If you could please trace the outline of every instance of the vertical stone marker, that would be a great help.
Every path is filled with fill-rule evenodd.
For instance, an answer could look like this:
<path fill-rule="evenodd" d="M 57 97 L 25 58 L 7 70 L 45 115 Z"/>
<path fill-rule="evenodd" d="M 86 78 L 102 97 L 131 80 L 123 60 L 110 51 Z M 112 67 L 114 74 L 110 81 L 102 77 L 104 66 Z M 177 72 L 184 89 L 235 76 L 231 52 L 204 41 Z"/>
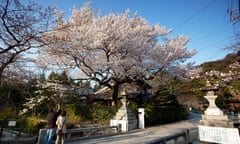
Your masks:
<path fill-rule="evenodd" d="M 234 127 L 233 122 L 232 120 L 228 119 L 228 117 L 216 106 L 215 101 L 218 96 L 213 93 L 219 89 L 215 86 L 211 85 L 209 81 L 206 82 L 206 87 L 201 90 L 206 91 L 206 96 L 203 96 L 208 100 L 209 104 L 209 105 L 202 116 L 202 121 L 201 119 L 198 127 L 199 129 L 199 135 L 200 141 L 210 142 L 224 144 L 240 144 L 240 142 L 239 133 L 237 128 L 232 128 Z"/>
<path fill-rule="evenodd" d="M 144 108 L 138 108 L 138 128 L 143 129 L 145 128 L 145 123 L 144 114 L 145 116 L 144 112 Z"/>

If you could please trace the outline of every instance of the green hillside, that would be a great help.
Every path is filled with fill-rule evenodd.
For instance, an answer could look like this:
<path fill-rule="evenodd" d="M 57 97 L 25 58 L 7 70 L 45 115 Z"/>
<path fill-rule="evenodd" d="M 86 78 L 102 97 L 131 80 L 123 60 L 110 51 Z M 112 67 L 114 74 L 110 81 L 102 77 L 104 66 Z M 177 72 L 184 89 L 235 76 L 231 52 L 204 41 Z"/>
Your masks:
<path fill-rule="evenodd" d="M 224 59 L 216 61 L 208 62 L 204 63 L 196 68 L 198 68 L 202 69 L 201 73 L 200 71 L 198 77 L 182 83 L 178 88 L 178 99 L 180 103 L 185 104 L 189 106 L 191 106 L 197 109 L 203 110 L 208 106 L 208 102 L 202 97 L 205 96 L 205 92 L 201 91 L 200 89 L 204 87 L 206 82 L 206 80 L 210 80 L 213 84 L 217 85 L 219 89 L 216 93 L 217 96 L 218 94 L 218 100 L 217 98 L 216 103 L 220 108 L 231 111 L 236 111 L 236 112 L 240 111 L 240 52 L 236 53 L 227 55 Z"/>
<path fill-rule="evenodd" d="M 203 63 L 203 64 L 199 66 L 202 67 L 204 72 L 212 70 L 215 70 L 223 72 L 229 72 L 230 69 L 229 66 L 230 65 L 236 62 L 240 62 L 240 50 L 238 53 L 234 54 L 228 54 L 224 59 L 216 61 Z"/>

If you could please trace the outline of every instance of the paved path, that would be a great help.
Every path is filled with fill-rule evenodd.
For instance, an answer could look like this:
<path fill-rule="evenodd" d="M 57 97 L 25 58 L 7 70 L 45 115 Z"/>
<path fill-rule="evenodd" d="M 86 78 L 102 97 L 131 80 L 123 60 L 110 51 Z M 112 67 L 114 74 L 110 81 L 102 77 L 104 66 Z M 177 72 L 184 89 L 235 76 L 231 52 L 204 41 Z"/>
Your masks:
<path fill-rule="evenodd" d="M 191 120 L 189 120 L 178 122 L 167 124 L 151 127 L 149 127 L 144 129 L 140 129 L 134 130 L 124 133 L 117 135 L 100 137 L 96 138 L 91 138 L 74 140 L 64 142 L 67 144 L 146 144 L 153 143 L 158 140 L 165 137 L 184 131 L 187 129 L 192 129 L 197 128 L 199 120 L 197 115 L 191 115 Z M 197 134 L 195 137 L 196 141 L 195 141 L 191 144 L 202 144 L 198 140 Z M 8 135 L 9 134 L 3 133 L 4 136 Z"/>
<path fill-rule="evenodd" d="M 77 140 L 69 142 L 66 143 L 69 144 L 77 144 L 81 143 L 88 144 L 119 144 L 117 143 L 124 144 L 140 144 L 155 143 L 153 142 L 161 138 L 166 137 L 175 133 L 180 132 L 187 129 L 192 129 L 197 128 L 198 122 L 199 121 L 189 120 L 187 121 L 183 121 L 175 123 L 161 125 L 153 127 L 145 128 L 146 129 L 141 129 L 130 131 L 129 132 L 118 135 L 102 137 L 98 138 L 84 139 Z M 195 144 L 200 144 L 197 139 L 197 135 L 196 138 L 196 142 L 192 143 Z"/>

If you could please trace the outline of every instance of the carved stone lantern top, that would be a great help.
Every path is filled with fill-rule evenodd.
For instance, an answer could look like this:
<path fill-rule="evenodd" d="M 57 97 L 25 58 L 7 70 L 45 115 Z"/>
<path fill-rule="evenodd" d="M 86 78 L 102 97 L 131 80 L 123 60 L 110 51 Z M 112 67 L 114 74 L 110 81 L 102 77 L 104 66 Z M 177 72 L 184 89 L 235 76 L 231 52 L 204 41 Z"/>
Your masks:
<path fill-rule="evenodd" d="M 218 86 L 217 85 L 213 85 L 212 82 L 211 84 L 209 80 L 206 81 L 206 86 L 202 88 L 201 89 L 201 90 L 206 91 L 217 91 L 218 90 Z"/>
<path fill-rule="evenodd" d="M 128 103 L 127 97 L 127 93 L 125 89 L 121 92 L 121 101 L 123 105 L 123 106 L 127 106 L 129 102 Z"/>

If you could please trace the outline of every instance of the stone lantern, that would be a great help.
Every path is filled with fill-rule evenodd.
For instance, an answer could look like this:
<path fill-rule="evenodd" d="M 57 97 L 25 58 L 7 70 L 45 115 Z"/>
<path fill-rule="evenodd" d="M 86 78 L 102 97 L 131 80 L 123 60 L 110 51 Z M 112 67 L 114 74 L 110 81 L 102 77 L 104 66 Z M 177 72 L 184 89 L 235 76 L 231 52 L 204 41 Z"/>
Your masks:
<path fill-rule="evenodd" d="M 203 97 L 206 98 L 208 100 L 209 104 L 208 108 L 205 110 L 203 115 L 202 116 L 202 120 L 200 120 L 200 125 L 212 126 L 229 127 L 233 127 L 233 123 L 230 119 L 229 120 L 227 115 L 224 115 L 223 111 L 222 111 L 217 107 L 215 103 L 216 99 L 218 96 L 213 93 L 218 90 L 218 87 L 211 85 L 209 81 L 206 82 L 206 87 L 205 87 L 201 90 L 206 91 L 206 96 Z"/>
<path fill-rule="evenodd" d="M 204 97 L 209 101 L 209 105 L 202 116 L 202 121 L 201 119 L 198 127 L 199 139 L 205 143 L 205 142 L 209 143 L 234 144 L 240 144 L 240 141 L 239 132 L 238 128 L 234 128 L 233 121 L 229 119 L 227 115 L 223 115 L 225 114 L 216 106 L 215 101 L 218 96 L 213 93 L 218 90 L 218 87 L 211 85 L 209 81 L 207 81 L 206 85 L 207 86 L 201 90 L 206 91 L 207 94 Z"/>
<path fill-rule="evenodd" d="M 124 132 L 135 129 L 137 129 L 137 119 L 133 112 L 132 112 L 128 106 L 127 94 L 125 90 L 123 92 L 122 90 L 121 97 L 122 106 L 121 107 L 116 114 L 112 120 L 111 118 L 110 125 L 113 126 L 118 126 L 120 125 L 121 130 Z"/>

